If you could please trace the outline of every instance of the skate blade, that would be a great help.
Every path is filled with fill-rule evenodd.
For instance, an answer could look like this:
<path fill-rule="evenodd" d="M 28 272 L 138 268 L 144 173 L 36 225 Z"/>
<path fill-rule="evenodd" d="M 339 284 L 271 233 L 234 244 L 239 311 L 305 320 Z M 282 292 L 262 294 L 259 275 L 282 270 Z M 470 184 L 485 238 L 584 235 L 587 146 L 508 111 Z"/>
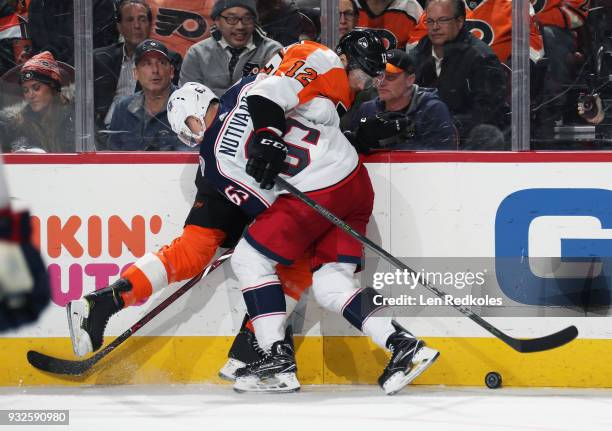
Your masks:
<path fill-rule="evenodd" d="M 387 395 L 393 395 L 409 384 L 432 365 L 440 355 L 439 351 L 423 346 L 415 355 L 413 361 L 414 365 L 407 374 L 401 371 L 396 373 L 388 379 L 382 387 Z"/>
<path fill-rule="evenodd" d="M 71 341 L 74 353 L 78 357 L 82 357 L 89 353 L 93 352 L 92 342 L 87 332 L 82 330 L 81 326 L 83 318 L 87 318 L 89 315 L 89 307 L 85 300 L 70 301 L 66 307 Z"/>
<path fill-rule="evenodd" d="M 246 365 L 245 363 L 236 359 L 232 358 L 228 358 L 227 362 L 225 363 L 223 367 L 219 370 L 218 375 L 221 379 L 228 381 L 234 382 L 236 378 L 235 379 L 235 374 L 237 369 L 245 367 Z"/>
<path fill-rule="evenodd" d="M 285 393 L 296 392 L 300 390 L 300 384 L 295 374 L 295 373 L 280 373 L 269 378 L 261 379 L 255 376 L 240 377 L 236 379 L 233 389 L 239 393 L 251 392 L 268 393 Z"/>

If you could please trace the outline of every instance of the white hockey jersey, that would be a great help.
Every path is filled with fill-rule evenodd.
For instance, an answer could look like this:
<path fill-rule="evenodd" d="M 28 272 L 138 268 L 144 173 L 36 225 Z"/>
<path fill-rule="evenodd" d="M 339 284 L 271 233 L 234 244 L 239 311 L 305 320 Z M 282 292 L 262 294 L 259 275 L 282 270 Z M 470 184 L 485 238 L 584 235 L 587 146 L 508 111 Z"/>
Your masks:
<path fill-rule="evenodd" d="M 209 183 L 234 203 L 242 207 L 247 214 L 254 216 L 271 205 L 279 194 L 285 192 L 276 187 L 271 190 L 263 190 L 245 171 L 249 148 L 254 132 L 246 101 L 246 97 L 257 81 L 255 77 L 247 77 L 236 84 L 221 98 L 219 111 L 214 122 L 207 130 L 200 148 L 200 161 L 202 173 Z M 339 121 L 334 104 L 327 98 L 319 97 L 308 103 L 311 114 L 308 119 L 299 113 L 302 109 L 294 110 L 287 118 L 287 129 L 283 138 L 288 148 L 288 155 L 281 176 L 301 191 L 306 192 L 324 189 L 340 182 L 348 176 L 357 168 L 359 161 L 357 153 L 338 128 Z M 262 75 L 258 79 L 269 79 Z M 313 119 L 319 120 L 316 124 Z"/>

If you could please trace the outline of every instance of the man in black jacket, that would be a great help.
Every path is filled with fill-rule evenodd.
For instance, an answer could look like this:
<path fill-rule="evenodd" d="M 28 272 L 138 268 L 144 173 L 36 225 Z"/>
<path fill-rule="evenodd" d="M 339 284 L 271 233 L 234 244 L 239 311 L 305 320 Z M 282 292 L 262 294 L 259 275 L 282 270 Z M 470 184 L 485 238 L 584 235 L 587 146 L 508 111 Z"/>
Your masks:
<path fill-rule="evenodd" d="M 94 99 L 96 126 L 100 130 L 104 130 L 110 123 L 114 105 L 122 98 L 133 94 L 140 89 L 133 73 L 135 48 L 143 41 L 148 38 L 151 31 L 152 21 L 152 12 L 145 0 L 122 0 L 118 3 L 116 16 L 117 28 L 125 41 L 94 50 Z M 178 77 L 182 60 L 181 55 L 172 51 L 168 52 L 175 70 L 174 75 L 174 84 L 178 83 Z M 105 149 L 105 133 L 98 133 L 98 149 Z"/>
<path fill-rule="evenodd" d="M 491 48 L 475 37 L 464 27 L 465 19 L 465 3 L 461 0 L 428 0 L 426 9 L 427 17 L 426 21 L 428 33 L 409 53 L 417 66 L 416 83 L 421 86 L 437 88 L 440 98 L 448 105 L 456 127 L 459 132 L 463 149 L 504 149 L 502 130 L 507 127 L 509 118 L 506 100 L 506 78 L 501 64 Z"/>

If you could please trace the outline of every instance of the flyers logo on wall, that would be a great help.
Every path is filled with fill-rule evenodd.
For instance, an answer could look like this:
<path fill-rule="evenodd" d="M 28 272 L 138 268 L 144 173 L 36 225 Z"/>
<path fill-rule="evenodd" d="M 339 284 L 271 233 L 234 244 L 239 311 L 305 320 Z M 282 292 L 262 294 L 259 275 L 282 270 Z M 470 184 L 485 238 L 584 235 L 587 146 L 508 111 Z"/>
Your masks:
<path fill-rule="evenodd" d="M 153 19 L 153 24 L 151 34 L 152 38 L 162 41 L 169 48 L 177 52 L 183 57 L 190 46 L 208 37 L 211 22 L 210 13 L 215 0 L 204 0 L 197 2 L 190 0 L 149 0 L 148 3 L 152 9 Z"/>

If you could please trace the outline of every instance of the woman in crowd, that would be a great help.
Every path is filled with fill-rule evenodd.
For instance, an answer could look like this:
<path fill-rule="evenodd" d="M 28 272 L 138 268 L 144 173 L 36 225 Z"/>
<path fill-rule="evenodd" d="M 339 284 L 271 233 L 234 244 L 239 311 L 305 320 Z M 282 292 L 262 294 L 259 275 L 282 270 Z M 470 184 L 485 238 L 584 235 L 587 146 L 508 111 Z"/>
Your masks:
<path fill-rule="evenodd" d="M 19 81 L 23 97 L 23 103 L 5 108 L 0 114 L 0 137 L 3 152 L 74 152 L 74 110 L 73 105 L 62 92 L 62 81 L 60 67 L 50 52 L 46 51 L 33 57 L 24 64 L 20 72 Z"/>

